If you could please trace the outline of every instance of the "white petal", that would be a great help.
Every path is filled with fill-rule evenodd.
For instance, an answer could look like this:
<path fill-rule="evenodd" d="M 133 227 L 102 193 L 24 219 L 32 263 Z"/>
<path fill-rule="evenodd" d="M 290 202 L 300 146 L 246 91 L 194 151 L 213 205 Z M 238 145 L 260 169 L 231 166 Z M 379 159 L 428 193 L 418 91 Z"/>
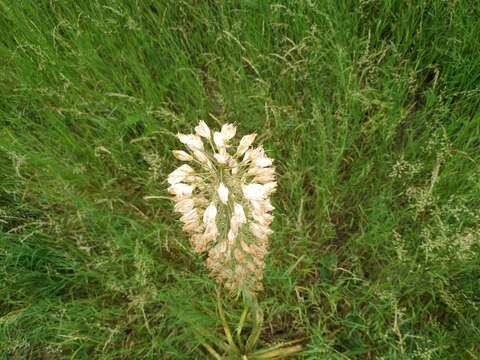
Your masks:
<path fill-rule="evenodd" d="M 222 183 L 221 182 L 218 188 L 218 193 L 220 200 L 223 204 L 227 204 L 228 200 L 229 191 L 227 187 Z"/>
<path fill-rule="evenodd" d="M 237 236 L 238 232 L 237 232 L 232 229 L 231 228 L 228 232 L 227 237 L 227 239 L 229 243 L 233 243 Z"/>
<path fill-rule="evenodd" d="M 254 183 L 247 185 L 243 186 L 243 193 L 246 199 L 251 200 L 251 201 L 260 200 L 264 199 L 267 195 L 263 185 L 262 185 Z"/>
<path fill-rule="evenodd" d="M 192 150 L 203 150 L 203 143 L 201 139 L 198 135 L 188 134 L 189 135 L 182 134 L 178 134 L 177 136 L 180 141 L 186 145 Z"/>
<path fill-rule="evenodd" d="M 225 140 L 229 140 L 235 136 L 236 132 L 236 126 L 235 126 L 232 124 L 225 124 L 222 126 L 221 133 Z"/>
<path fill-rule="evenodd" d="M 207 165 L 208 168 L 211 168 L 211 163 L 210 161 L 203 151 L 195 150 L 193 152 L 196 159 L 202 163 Z"/>
<path fill-rule="evenodd" d="M 204 120 L 200 121 L 198 126 L 195 127 L 195 130 L 198 135 L 205 138 L 210 138 L 210 130 Z"/>
<path fill-rule="evenodd" d="M 220 149 L 225 147 L 225 140 L 223 134 L 219 132 L 215 132 L 214 135 L 214 142 L 217 147 L 218 148 Z"/>
<path fill-rule="evenodd" d="M 185 161 L 189 161 L 193 160 L 193 157 L 184 151 L 180 150 L 172 150 L 173 154 L 178 160 Z"/>
<path fill-rule="evenodd" d="M 205 224 L 207 224 L 215 221 L 215 220 L 217 213 L 217 209 L 214 203 L 212 202 L 206 209 L 203 215 L 203 220 Z"/>
<path fill-rule="evenodd" d="M 272 165 L 272 159 L 271 159 L 267 157 L 261 157 L 254 160 L 254 164 L 258 167 L 264 168 Z"/>
<path fill-rule="evenodd" d="M 178 183 L 184 180 L 187 176 L 191 175 L 194 171 L 194 169 L 188 165 L 184 164 L 169 174 L 167 181 L 171 185 Z"/>
<path fill-rule="evenodd" d="M 277 186 L 277 182 L 273 182 L 275 181 L 267 183 L 266 184 L 262 186 L 264 186 L 264 190 L 265 190 L 267 194 L 274 192 Z"/>
<path fill-rule="evenodd" d="M 174 211 L 183 213 L 193 209 L 194 205 L 194 203 L 193 199 L 189 198 L 186 198 L 176 203 L 174 207 Z"/>
<path fill-rule="evenodd" d="M 242 138 L 237 149 L 237 154 L 240 156 L 244 154 L 245 152 L 251 145 L 255 139 L 257 135 L 258 134 L 253 133 L 242 137 Z"/>
<path fill-rule="evenodd" d="M 206 225 L 205 231 L 203 235 L 204 239 L 207 243 L 215 240 L 218 233 L 218 230 L 215 222 L 211 222 Z"/>
<path fill-rule="evenodd" d="M 194 187 L 193 186 L 182 183 L 176 183 L 169 187 L 168 191 L 172 194 L 180 196 L 191 195 L 193 191 Z"/>
<path fill-rule="evenodd" d="M 219 153 L 215 153 L 214 156 L 218 163 L 222 164 L 224 165 L 228 163 L 230 157 L 226 151 L 222 151 Z"/>
<path fill-rule="evenodd" d="M 235 203 L 234 206 L 234 216 L 238 218 L 239 223 L 244 223 L 246 222 L 246 218 L 244 210 L 241 204 Z"/>

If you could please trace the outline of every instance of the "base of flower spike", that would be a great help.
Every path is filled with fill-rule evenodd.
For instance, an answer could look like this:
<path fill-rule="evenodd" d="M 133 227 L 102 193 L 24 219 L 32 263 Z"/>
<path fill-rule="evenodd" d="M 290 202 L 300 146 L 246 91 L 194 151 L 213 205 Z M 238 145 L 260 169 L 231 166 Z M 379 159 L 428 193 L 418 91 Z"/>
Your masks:
<path fill-rule="evenodd" d="M 259 339 L 263 323 L 263 314 L 255 298 L 251 298 L 251 304 L 244 303 L 244 308 L 238 324 L 235 331 L 235 338 L 227 321 L 221 300 L 220 292 L 217 292 L 217 308 L 222 324 L 225 341 L 218 342 L 214 344 L 208 344 L 207 342 L 200 340 L 201 344 L 215 360 L 220 360 L 233 359 L 250 360 L 283 359 L 298 353 L 304 348 L 300 344 L 308 339 L 306 338 L 298 339 L 282 343 L 258 350 L 254 350 Z M 246 319 L 250 314 L 253 319 L 252 328 L 249 335 L 244 339 L 243 332 L 246 323 Z"/>

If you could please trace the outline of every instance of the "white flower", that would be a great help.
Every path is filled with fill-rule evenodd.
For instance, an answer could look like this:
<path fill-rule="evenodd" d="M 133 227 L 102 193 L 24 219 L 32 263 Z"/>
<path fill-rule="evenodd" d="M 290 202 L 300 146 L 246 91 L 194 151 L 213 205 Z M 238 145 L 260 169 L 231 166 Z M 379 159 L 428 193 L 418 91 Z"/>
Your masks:
<path fill-rule="evenodd" d="M 264 168 L 272 165 L 272 161 L 270 158 L 266 157 L 261 157 L 254 160 L 254 164 L 258 167 Z"/>
<path fill-rule="evenodd" d="M 220 199 L 220 200 L 223 204 L 227 204 L 228 200 L 229 191 L 227 187 L 221 182 L 218 188 L 218 195 Z"/>
<path fill-rule="evenodd" d="M 205 138 L 210 138 L 210 130 L 204 120 L 200 121 L 198 126 L 195 127 L 195 130 L 198 135 Z"/>
<path fill-rule="evenodd" d="M 266 226 L 255 223 L 251 222 L 253 223 L 250 223 L 250 231 L 251 229 L 253 235 L 258 238 L 261 239 L 266 239 L 268 236 L 272 231 Z"/>
<path fill-rule="evenodd" d="M 194 203 L 193 199 L 189 198 L 186 198 L 181 200 L 175 204 L 174 211 L 182 213 L 184 213 L 194 208 Z"/>
<path fill-rule="evenodd" d="M 175 170 L 169 175 L 167 180 L 170 185 L 171 185 L 184 181 L 185 178 L 190 175 L 194 173 L 194 169 L 188 165 L 184 164 Z"/>
<path fill-rule="evenodd" d="M 193 187 L 193 186 L 182 183 L 176 183 L 169 187 L 169 192 L 174 195 L 181 196 L 187 196 L 192 194 L 194 188 Z"/>
<path fill-rule="evenodd" d="M 204 241 L 208 244 L 210 242 L 215 240 L 217 236 L 218 232 L 218 230 L 217 226 L 215 222 L 211 222 L 207 224 L 203 236 Z"/>
<path fill-rule="evenodd" d="M 277 183 L 275 182 L 270 182 L 263 185 L 263 186 L 267 194 L 268 195 L 269 195 L 273 192 L 274 192 L 277 186 Z"/>
<path fill-rule="evenodd" d="M 231 139 L 235 136 L 236 132 L 236 126 L 235 126 L 232 124 L 224 124 L 221 129 L 221 133 L 224 139 L 227 141 Z"/>
<path fill-rule="evenodd" d="M 205 224 L 208 224 L 214 222 L 217 214 L 217 209 L 214 202 L 212 202 L 206 209 L 203 215 L 203 220 Z"/>
<path fill-rule="evenodd" d="M 192 209 L 183 214 L 185 215 L 183 215 L 180 219 L 181 221 L 185 223 L 196 222 L 198 219 L 198 214 L 196 209 Z"/>
<path fill-rule="evenodd" d="M 198 135 L 191 135 L 193 134 L 186 135 L 182 134 L 178 134 L 177 136 L 179 140 L 192 150 L 203 150 L 203 143 L 201 139 Z"/>
<path fill-rule="evenodd" d="M 258 134 L 252 133 L 254 134 L 247 135 L 242 137 L 242 138 L 237 149 L 237 152 L 238 156 L 242 156 L 245 152 L 251 145 L 255 139 L 257 135 Z"/>
<path fill-rule="evenodd" d="M 214 156 L 218 163 L 225 165 L 230 159 L 230 155 L 227 153 L 225 148 L 221 148 L 219 153 L 215 153 Z"/>
<path fill-rule="evenodd" d="M 221 149 L 225 147 L 225 139 L 221 132 L 214 132 L 214 142 L 218 149 Z"/>
<path fill-rule="evenodd" d="M 240 204 L 236 203 L 234 205 L 234 216 L 238 219 L 239 223 L 244 223 L 246 222 L 246 218 L 245 213 L 243 208 Z"/>
<path fill-rule="evenodd" d="M 264 198 L 267 196 L 267 192 L 263 185 L 254 183 L 246 185 L 242 188 L 245 198 L 252 201 L 265 199 Z"/>
<path fill-rule="evenodd" d="M 206 164 L 210 169 L 212 165 L 210 161 L 203 151 L 198 150 L 194 150 L 193 152 L 196 159 L 202 163 Z"/>
<path fill-rule="evenodd" d="M 193 157 L 184 151 L 178 150 L 174 150 L 173 153 L 175 157 L 179 160 L 184 161 L 189 161 L 193 160 Z"/>

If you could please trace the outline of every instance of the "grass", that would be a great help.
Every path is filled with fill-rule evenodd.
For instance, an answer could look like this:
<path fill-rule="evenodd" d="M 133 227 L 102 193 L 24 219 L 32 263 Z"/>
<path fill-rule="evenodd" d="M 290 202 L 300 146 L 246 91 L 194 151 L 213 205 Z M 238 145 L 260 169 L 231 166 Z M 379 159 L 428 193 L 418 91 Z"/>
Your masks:
<path fill-rule="evenodd" d="M 234 121 L 242 134 L 258 131 L 268 153 L 277 160 L 279 175 L 274 228 L 260 303 L 266 315 L 260 343 L 267 346 L 305 336 L 310 337 L 299 359 L 478 359 L 480 339 L 480 78 L 479 7 L 468 1 L 222 1 L 88 1 L 0 1 L 0 351 L 1 359 L 200 359 L 208 357 L 191 335 L 202 328 L 213 337 L 221 326 L 215 311 L 215 284 L 210 280 L 200 258 L 194 255 L 167 199 L 165 177 L 178 164 L 169 151 L 180 146 L 173 133 L 190 131 L 200 118 L 213 126 Z M 232 324 L 240 317 L 233 299 L 225 305 Z"/>

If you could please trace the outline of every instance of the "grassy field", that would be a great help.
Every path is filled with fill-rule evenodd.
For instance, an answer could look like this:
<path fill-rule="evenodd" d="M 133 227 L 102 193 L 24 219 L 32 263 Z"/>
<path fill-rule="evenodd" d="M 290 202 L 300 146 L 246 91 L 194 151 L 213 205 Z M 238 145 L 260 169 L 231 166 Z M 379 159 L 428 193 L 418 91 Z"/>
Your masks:
<path fill-rule="evenodd" d="M 276 159 L 280 186 L 273 199 L 276 207 L 263 290 L 259 297 L 266 317 L 260 343 L 266 345 L 305 336 L 309 338 L 299 359 L 479 359 L 480 344 L 480 9 L 475 1 L 224 1 L 1 1 L 0 6 L 0 309 L 0 359 L 207 359 L 191 333 L 200 326 L 220 333 L 214 298 L 215 284 L 209 277 L 202 258 L 194 254 L 167 197 L 165 177 L 180 163 L 169 152 L 181 146 L 173 134 L 191 131 L 200 118 L 213 126 L 235 121 L 241 134 L 258 131 L 267 153 Z M 233 299 L 225 305 L 232 323 L 239 314 Z"/>

